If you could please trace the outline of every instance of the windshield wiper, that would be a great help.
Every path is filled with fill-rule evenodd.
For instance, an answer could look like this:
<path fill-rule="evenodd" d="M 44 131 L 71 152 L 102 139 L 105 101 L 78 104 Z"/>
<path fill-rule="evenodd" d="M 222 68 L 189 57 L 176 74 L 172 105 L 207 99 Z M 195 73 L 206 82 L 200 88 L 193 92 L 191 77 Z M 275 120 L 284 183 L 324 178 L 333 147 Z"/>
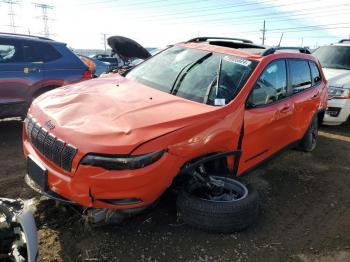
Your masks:
<path fill-rule="evenodd" d="M 210 52 L 193 62 L 188 64 L 183 68 L 181 70 L 176 77 L 174 82 L 171 88 L 169 93 L 172 94 L 176 94 L 177 88 L 176 90 L 176 86 L 179 86 L 189 71 L 196 65 L 201 63 L 205 60 L 209 58 L 214 53 Z M 178 80 L 180 77 L 181 75 L 181 78 L 178 82 Z M 186 67 L 188 69 L 185 71 Z"/>
<path fill-rule="evenodd" d="M 223 58 L 221 58 L 220 61 L 218 70 L 217 75 L 213 80 L 208 86 L 206 92 L 203 103 L 206 104 L 207 104 L 209 98 L 213 85 L 213 84 L 216 79 L 215 91 L 216 97 L 218 94 L 218 92 L 220 80 L 221 74 L 222 64 Z"/>

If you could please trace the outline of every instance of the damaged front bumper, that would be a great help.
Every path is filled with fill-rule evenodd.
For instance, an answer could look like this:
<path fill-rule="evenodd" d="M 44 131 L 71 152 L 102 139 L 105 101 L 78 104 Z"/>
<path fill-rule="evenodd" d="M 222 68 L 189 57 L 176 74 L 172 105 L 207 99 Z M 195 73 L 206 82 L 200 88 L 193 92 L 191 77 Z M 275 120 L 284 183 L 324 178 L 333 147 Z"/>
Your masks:
<path fill-rule="evenodd" d="M 178 172 L 182 162 L 178 157 L 168 153 L 164 154 L 162 158 L 150 165 L 136 170 L 108 170 L 98 167 L 83 165 L 79 165 L 74 173 L 68 173 L 44 158 L 31 144 L 28 140 L 24 140 L 23 143 L 24 152 L 27 158 L 32 158 L 42 167 L 47 177 L 44 188 L 40 188 L 39 192 L 47 197 L 64 202 L 73 203 L 89 208 L 99 208 L 123 210 L 141 209 L 150 205 L 156 201 L 160 196 L 171 184 L 173 179 Z M 29 186 L 36 190 L 37 184 L 28 176 L 26 176 L 26 181 Z"/>
<path fill-rule="evenodd" d="M 0 198 L 0 261 L 21 261 L 35 262 L 38 258 L 38 251 L 37 230 L 31 207 L 29 201 L 15 200 L 4 198 Z"/>

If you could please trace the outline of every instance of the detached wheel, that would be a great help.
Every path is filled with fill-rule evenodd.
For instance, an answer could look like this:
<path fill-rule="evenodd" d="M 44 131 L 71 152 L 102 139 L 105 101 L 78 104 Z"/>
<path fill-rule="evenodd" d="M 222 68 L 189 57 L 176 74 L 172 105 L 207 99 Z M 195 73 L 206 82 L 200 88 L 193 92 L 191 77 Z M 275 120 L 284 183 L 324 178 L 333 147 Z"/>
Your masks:
<path fill-rule="evenodd" d="M 238 181 L 229 178 L 212 176 L 211 178 L 220 183 L 222 186 L 219 192 L 215 189 L 204 186 L 201 186 L 197 183 L 192 183 L 186 186 L 179 194 L 177 201 L 177 205 L 180 217 L 188 224 L 197 228 L 213 232 L 228 233 L 245 229 L 255 221 L 258 215 L 259 211 L 258 194 L 256 190 L 250 186 L 246 186 Z"/>
<path fill-rule="evenodd" d="M 318 116 L 316 115 L 313 119 L 306 133 L 302 139 L 300 143 L 298 148 L 303 151 L 307 152 L 311 152 L 315 149 L 317 145 L 318 127 Z"/>

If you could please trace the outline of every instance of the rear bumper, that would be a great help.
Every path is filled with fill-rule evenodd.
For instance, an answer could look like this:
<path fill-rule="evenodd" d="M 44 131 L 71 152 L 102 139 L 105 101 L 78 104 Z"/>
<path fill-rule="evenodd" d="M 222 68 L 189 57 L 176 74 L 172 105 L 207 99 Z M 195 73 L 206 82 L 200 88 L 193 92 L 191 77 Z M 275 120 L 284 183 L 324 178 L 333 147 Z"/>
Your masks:
<path fill-rule="evenodd" d="M 34 149 L 28 140 L 23 140 L 24 155 L 28 157 L 29 154 L 41 163 L 48 171 L 48 186 L 49 190 L 41 193 L 57 200 L 72 202 L 87 207 L 102 208 L 125 209 L 139 208 L 150 205 L 158 199 L 161 195 L 171 184 L 173 179 L 177 174 L 182 164 L 182 159 L 166 152 L 161 159 L 154 163 L 144 168 L 135 170 L 119 170 L 113 171 L 107 170 L 97 167 L 83 165 L 79 165 L 74 173 L 69 175 L 44 157 L 41 153 Z M 136 199 L 140 201 L 121 201 L 119 200 Z M 33 181 L 29 181 L 27 176 L 27 182 L 34 183 Z"/>
<path fill-rule="evenodd" d="M 325 114 L 323 122 L 326 125 L 339 125 L 345 122 L 349 119 L 350 113 L 350 99 L 332 99 L 328 101 L 328 108 Z"/>

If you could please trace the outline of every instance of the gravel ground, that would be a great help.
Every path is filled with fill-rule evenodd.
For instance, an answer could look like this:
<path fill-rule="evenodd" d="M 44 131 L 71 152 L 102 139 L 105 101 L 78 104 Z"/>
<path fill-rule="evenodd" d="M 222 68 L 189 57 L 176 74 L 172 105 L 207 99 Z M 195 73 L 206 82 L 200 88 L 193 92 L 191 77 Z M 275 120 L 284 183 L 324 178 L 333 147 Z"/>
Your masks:
<path fill-rule="evenodd" d="M 257 222 L 245 231 L 233 234 L 212 234 L 190 228 L 177 219 L 175 204 L 176 196 L 170 192 L 165 194 L 157 207 L 129 220 L 122 226 L 91 228 L 84 223 L 80 215 L 68 206 L 57 205 L 53 202 L 40 197 L 25 185 L 23 179 L 25 172 L 25 162 L 22 154 L 21 139 L 21 123 L 17 120 L 0 121 L 0 193 L 1 197 L 26 198 L 36 197 L 38 204 L 36 219 L 39 230 L 40 254 L 40 261 L 290 261 L 311 262 L 322 261 L 350 262 L 350 126 L 332 127 L 322 127 L 317 150 L 311 154 L 289 150 L 262 167 L 244 178 L 257 187 L 261 197 L 261 213 Z"/>

